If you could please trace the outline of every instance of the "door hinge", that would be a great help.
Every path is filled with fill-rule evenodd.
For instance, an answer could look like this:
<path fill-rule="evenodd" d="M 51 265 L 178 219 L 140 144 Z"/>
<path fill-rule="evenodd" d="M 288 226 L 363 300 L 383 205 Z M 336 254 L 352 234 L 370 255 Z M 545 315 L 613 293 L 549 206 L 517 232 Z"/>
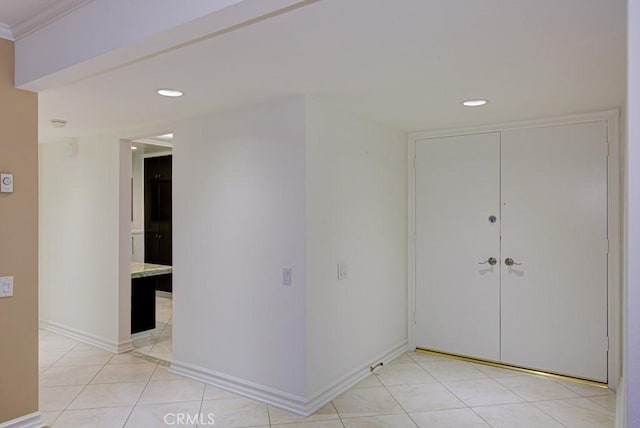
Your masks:
<path fill-rule="evenodd" d="M 416 323 L 416 313 L 414 310 L 413 315 L 413 322 L 415 326 Z"/>
<path fill-rule="evenodd" d="M 609 337 L 607 337 L 609 336 L 605 337 L 605 351 L 609 351 Z"/>
<path fill-rule="evenodd" d="M 416 158 L 414 155 L 413 160 L 413 168 L 416 169 Z"/>
<path fill-rule="evenodd" d="M 609 254 L 610 250 L 610 242 L 608 238 L 606 238 L 605 241 L 605 250 L 606 254 Z"/>
<path fill-rule="evenodd" d="M 413 236 L 413 242 L 415 248 L 417 242 L 417 238 L 415 234 Z"/>

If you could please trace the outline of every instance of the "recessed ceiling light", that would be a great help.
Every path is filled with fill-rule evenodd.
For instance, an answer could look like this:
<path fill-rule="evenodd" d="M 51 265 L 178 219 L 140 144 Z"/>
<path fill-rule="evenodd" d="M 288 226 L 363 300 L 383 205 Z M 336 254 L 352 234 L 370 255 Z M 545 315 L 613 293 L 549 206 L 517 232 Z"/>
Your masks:
<path fill-rule="evenodd" d="M 132 150 L 136 150 L 139 149 L 135 146 L 132 146 L 131 148 Z"/>
<path fill-rule="evenodd" d="M 169 133 L 167 134 L 161 135 L 155 138 L 163 139 L 167 139 L 165 140 L 172 139 L 173 139 L 173 133 Z"/>
<path fill-rule="evenodd" d="M 484 106 L 483 105 L 487 104 L 487 100 L 483 99 L 474 99 L 472 100 L 467 100 L 463 102 L 464 107 L 465 106 L 472 107 Z"/>
<path fill-rule="evenodd" d="M 157 92 L 160 95 L 168 97 L 179 97 L 183 95 L 183 92 L 178 90 L 172 89 L 158 89 Z"/>

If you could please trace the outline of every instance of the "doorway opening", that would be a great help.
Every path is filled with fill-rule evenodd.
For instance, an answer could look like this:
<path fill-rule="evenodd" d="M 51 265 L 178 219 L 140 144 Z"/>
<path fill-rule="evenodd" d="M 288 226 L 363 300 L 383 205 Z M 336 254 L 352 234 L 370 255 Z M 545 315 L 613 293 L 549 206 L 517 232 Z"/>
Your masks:
<path fill-rule="evenodd" d="M 131 145 L 132 168 L 131 175 L 131 334 L 134 351 L 140 354 L 168 362 L 172 361 L 173 292 L 172 269 L 172 160 L 173 134 L 167 133 L 160 135 L 132 140 Z"/>

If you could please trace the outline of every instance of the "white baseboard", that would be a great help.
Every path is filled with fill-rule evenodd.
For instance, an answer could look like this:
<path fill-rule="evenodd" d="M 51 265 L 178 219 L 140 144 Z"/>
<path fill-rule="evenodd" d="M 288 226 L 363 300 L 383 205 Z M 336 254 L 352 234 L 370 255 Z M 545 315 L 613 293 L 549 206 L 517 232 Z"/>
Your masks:
<path fill-rule="evenodd" d="M 624 378 L 621 378 L 618 384 L 618 387 L 616 393 L 616 404 L 615 417 L 614 428 L 626 428 L 626 407 L 625 409 L 626 392 L 624 382 Z"/>
<path fill-rule="evenodd" d="M 51 321 L 40 320 L 39 325 L 41 329 L 65 336 L 81 342 L 104 350 L 116 354 L 128 352 L 134 349 L 131 338 L 119 343 L 113 341 L 105 338 Z"/>
<path fill-rule="evenodd" d="M 307 408 L 305 416 L 311 415 L 335 398 L 366 378 L 371 373 L 370 366 L 374 365 L 381 362 L 385 365 L 397 358 L 408 350 L 408 342 L 405 340 L 373 358 L 367 362 L 363 362 L 360 367 L 356 369 L 314 394 L 307 403 Z"/>
<path fill-rule="evenodd" d="M 301 416 L 309 416 L 338 396 L 365 378 L 370 374 L 370 365 L 380 362 L 387 364 L 407 351 L 407 340 L 397 345 L 366 362 L 360 367 L 334 382 L 314 395 L 311 400 L 228 375 L 174 359 L 171 364 L 169 371 L 182 376 L 224 389 L 233 393 L 271 405 Z"/>
<path fill-rule="evenodd" d="M 218 387 L 242 396 L 275 406 L 296 414 L 303 415 L 306 409 L 304 397 L 301 397 L 228 375 L 174 359 L 171 364 L 169 371 L 176 374 L 208 384 Z"/>
<path fill-rule="evenodd" d="M 1 423 L 0 424 L 0 428 L 42 428 L 43 424 L 40 412 L 36 412 L 17 418 Z"/>

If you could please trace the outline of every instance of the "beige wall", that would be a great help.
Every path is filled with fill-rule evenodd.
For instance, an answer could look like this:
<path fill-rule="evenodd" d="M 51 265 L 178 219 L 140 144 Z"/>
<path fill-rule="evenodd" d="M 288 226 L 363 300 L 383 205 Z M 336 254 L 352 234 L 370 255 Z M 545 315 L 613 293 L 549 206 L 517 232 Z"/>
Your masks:
<path fill-rule="evenodd" d="M 14 173 L 15 189 L 14 194 L 0 194 L 0 276 L 15 276 L 14 297 L 0 299 L 0 389 L 0 423 L 38 411 L 38 336 L 37 295 L 38 291 L 37 228 L 38 224 L 37 179 L 37 94 L 14 89 L 14 43 L 0 38 L 0 171 Z"/>

